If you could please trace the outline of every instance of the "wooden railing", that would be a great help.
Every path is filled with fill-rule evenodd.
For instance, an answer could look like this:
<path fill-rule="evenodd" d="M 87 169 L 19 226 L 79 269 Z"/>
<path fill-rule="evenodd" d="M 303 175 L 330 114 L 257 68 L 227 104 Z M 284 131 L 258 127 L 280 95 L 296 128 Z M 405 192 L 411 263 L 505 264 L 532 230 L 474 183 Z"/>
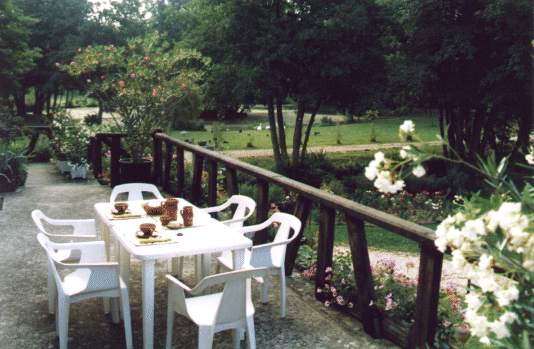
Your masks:
<path fill-rule="evenodd" d="M 211 150 L 172 138 L 163 133 L 155 132 L 153 136 L 153 175 L 154 183 L 178 196 L 185 196 L 185 152 L 192 153 L 192 179 L 189 198 L 194 204 L 202 197 L 202 173 L 205 168 L 208 174 L 206 198 L 209 205 L 215 205 L 217 196 L 217 169 L 225 167 L 226 189 L 229 195 L 239 193 L 238 172 L 253 176 L 256 180 L 257 222 L 267 219 L 269 208 L 269 185 L 281 186 L 287 191 L 296 194 L 296 204 L 293 213 L 302 221 L 303 225 L 298 237 L 288 247 L 286 255 L 285 268 L 287 275 L 291 274 L 301 241 L 302 235 L 314 204 L 319 204 L 319 231 L 317 253 L 317 270 L 315 281 L 316 287 L 323 287 L 326 267 L 332 267 L 336 213 L 342 213 L 345 218 L 357 289 L 356 305 L 352 314 L 360 319 L 366 332 L 376 338 L 384 337 L 405 348 L 424 348 L 432 345 L 437 325 L 437 314 L 443 256 L 434 246 L 435 234 L 432 230 L 397 217 L 291 179 L 279 174 L 244 162 Z M 370 223 L 385 229 L 392 233 L 401 235 L 418 243 L 420 248 L 420 261 L 417 287 L 415 317 L 411 324 L 403 324 L 391 319 L 372 305 L 375 298 L 374 286 L 364 223 Z M 262 243 L 268 240 L 267 232 L 257 234 L 255 243 Z M 171 179 L 173 160 L 176 167 L 175 177 Z M 113 136 L 112 139 L 112 160 L 113 156 Z M 171 189 L 171 182 L 176 183 Z"/>

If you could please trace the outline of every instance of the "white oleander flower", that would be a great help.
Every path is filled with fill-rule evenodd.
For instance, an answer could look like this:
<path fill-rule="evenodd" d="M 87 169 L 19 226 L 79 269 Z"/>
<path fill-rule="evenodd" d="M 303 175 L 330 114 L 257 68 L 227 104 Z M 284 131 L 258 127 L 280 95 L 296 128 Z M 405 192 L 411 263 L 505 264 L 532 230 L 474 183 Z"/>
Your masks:
<path fill-rule="evenodd" d="M 446 239 L 442 237 L 438 237 L 435 241 L 435 245 L 439 251 L 443 253 L 447 248 L 447 241 Z"/>
<path fill-rule="evenodd" d="M 499 321 L 494 321 L 489 323 L 489 327 L 492 332 L 495 333 L 496 337 L 499 339 L 505 338 L 510 336 L 510 332 L 509 331 L 506 323 Z"/>
<path fill-rule="evenodd" d="M 466 293 L 465 300 L 468 309 L 475 312 L 479 309 L 482 304 L 482 302 L 478 294 L 474 292 L 471 292 L 467 294 Z"/>
<path fill-rule="evenodd" d="M 500 316 L 499 320 L 505 323 L 511 323 L 515 322 L 518 318 L 517 314 L 512 312 L 507 311 Z"/>
<path fill-rule="evenodd" d="M 455 269 L 459 269 L 463 268 L 466 264 L 467 263 L 465 258 L 460 250 L 453 250 L 452 253 L 452 264 Z"/>
<path fill-rule="evenodd" d="M 500 287 L 494 276 L 494 274 L 490 272 L 482 272 L 482 271 L 478 273 L 478 278 L 477 282 L 481 289 L 483 293 L 490 292 L 494 293 L 500 289 Z"/>
<path fill-rule="evenodd" d="M 400 125 L 399 130 L 400 132 L 406 135 L 408 135 L 412 134 L 415 130 L 415 125 L 412 120 L 406 120 Z"/>
<path fill-rule="evenodd" d="M 404 181 L 402 180 L 395 179 L 391 172 L 387 171 L 380 171 L 377 175 L 377 177 L 374 183 L 375 188 L 379 191 L 383 193 L 389 193 L 394 194 L 403 189 L 405 185 Z"/>
<path fill-rule="evenodd" d="M 378 173 L 378 163 L 376 160 L 372 160 L 369 164 L 365 169 L 365 176 L 371 181 L 375 179 Z"/>
<path fill-rule="evenodd" d="M 462 232 L 466 238 L 473 241 L 477 240 L 480 236 L 482 236 L 486 234 L 486 228 L 483 220 L 481 219 L 473 219 L 475 220 L 471 220 L 467 221 L 462 229 Z"/>
<path fill-rule="evenodd" d="M 508 288 L 499 290 L 495 292 L 495 295 L 500 306 L 504 306 L 503 307 L 508 305 L 513 301 L 517 300 L 519 297 L 519 290 L 513 285 L 509 287 Z"/>
<path fill-rule="evenodd" d="M 533 165 L 534 165 L 534 154 L 532 153 L 525 155 L 525 160 L 526 160 L 528 164 Z"/>
<path fill-rule="evenodd" d="M 411 150 L 411 146 L 407 145 L 409 146 L 403 146 L 399 152 L 401 159 L 405 159 L 408 158 L 409 154 L 408 152 Z"/>
<path fill-rule="evenodd" d="M 426 171 L 424 167 L 420 165 L 418 165 L 412 170 L 412 174 L 415 176 L 420 178 L 426 174 Z"/>
<path fill-rule="evenodd" d="M 380 151 L 374 154 L 374 159 L 378 162 L 376 163 L 380 163 L 384 161 L 385 159 L 385 154 L 382 152 Z"/>
<path fill-rule="evenodd" d="M 493 261 L 493 257 L 485 254 L 482 254 L 480 257 L 478 265 L 480 269 L 486 271 L 490 271 L 491 266 Z"/>
<path fill-rule="evenodd" d="M 491 344 L 490 343 L 490 341 L 489 337 L 485 336 L 481 336 L 483 337 L 480 337 L 480 343 L 487 345 Z"/>

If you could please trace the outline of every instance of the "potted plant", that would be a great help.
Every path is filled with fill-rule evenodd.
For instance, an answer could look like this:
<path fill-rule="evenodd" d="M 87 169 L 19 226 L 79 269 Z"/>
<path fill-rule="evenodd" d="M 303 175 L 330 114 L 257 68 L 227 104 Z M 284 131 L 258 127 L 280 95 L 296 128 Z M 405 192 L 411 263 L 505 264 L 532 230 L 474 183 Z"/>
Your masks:
<path fill-rule="evenodd" d="M 167 129 L 171 123 L 171 111 L 175 111 L 177 105 L 183 105 L 185 100 L 193 100 L 200 94 L 198 84 L 201 77 L 201 71 L 208 61 L 197 52 L 170 46 L 158 33 L 153 33 L 143 38 L 137 38 L 129 41 L 126 47 L 103 46 L 89 47 L 78 53 L 66 69 L 72 75 L 85 79 L 89 91 L 99 90 L 99 96 L 107 96 L 106 105 L 115 112 L 114 117 L 117 130 L 124 134 L 122 145 L 129 155 L 120 159 L 120 182 L 148 182 L 152 180 L 152 162 L 148 155 L 152 141 L 152 132 L 156 129 Z"/>
<path fill-rule="evenodd" d="M 26 161 L 27 161 L 26 157 L 20 154 L 18 154 L 8 149 L 4 149 L 0 154 L 0 192 L 11 192 L 16 190 L 20 186 L 24 185 L 27 177 Z"/>

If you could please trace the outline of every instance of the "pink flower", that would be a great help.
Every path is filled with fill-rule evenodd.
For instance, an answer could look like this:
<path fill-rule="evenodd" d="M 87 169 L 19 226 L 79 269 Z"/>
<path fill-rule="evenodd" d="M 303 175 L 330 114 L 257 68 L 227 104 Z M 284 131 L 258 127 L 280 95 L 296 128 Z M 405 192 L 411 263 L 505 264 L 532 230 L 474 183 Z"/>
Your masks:
<path fill-rule="evenodd" d="M 329 301 L 325 301 L 324 303 L 325 307 L 329 307 L 331 304 L 331 302 Z"/>
<path fill-rule="evenodd" d="M 87 84 L 91 84 L 92 80 L 90 79 L 86 79 Z"/>
<path fill-rule="evenodd" d="M 337 296 L 336 299 L 337 304 L 341 305 L 345 305 L 345 301 L 343 297 L 341 296 Z"/>
<path fill-rule="evenodd" d="M 332 267 L 327 267 L 325 270 L 326 273 L 331 272 L 333 271 Z"/>
<path fill-rule="evenodd" d="M 148 56 L 144 56 L 143 60 L 144 58 L 144 61 L 148 61 L 146 62 L 150 61 L 150 57 Z"/>
<path fill-rule="evenodd" d="M 316 293 L 322 293 L 323 292 L 321 288 L 317 288 L 316 291 Z"/>
<path fill-rule="evenodd" d="M 131 79 L 135 79 L 136 77 L 136 73 L 133 72 L 129 74 L 129 76 Z"/>
<path fill-rule="evenodd" d="M 354 304 L 351 302 L 348 302 L 347 306 L 350 310 L 351 309 L 354 307 Z"/>
<path fill-rule="evenodd" d="M 119 82 L 118 80 L 118 84 L 120 88 L 124 88 L 125 86 L 125 82 L 124 80 L 120 80 Z"/>

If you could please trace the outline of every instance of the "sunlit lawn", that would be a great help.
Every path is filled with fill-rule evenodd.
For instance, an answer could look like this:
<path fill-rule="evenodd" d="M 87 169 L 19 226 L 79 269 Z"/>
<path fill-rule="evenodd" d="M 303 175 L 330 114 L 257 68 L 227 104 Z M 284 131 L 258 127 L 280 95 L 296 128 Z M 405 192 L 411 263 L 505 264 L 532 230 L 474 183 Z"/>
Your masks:
<path fill-rule="evenodd" d="M 330 126 L 321 126 L 320 122 L 316 122 L 312 130 L 309 146 L 316 146 L 366 144 L 371 143 L 370 139 L 372 127 L 372 122 L 365 121 L 356 123 Z M 429 141 L 436 140 L 436 135 L 440 132 L 436 116 L 411 116 L 379 119 L 374 122 L 374 126 L 377 143 L 387 143 L 398 142 L 398 128 L 404 119 L 411 119 L 415 122 L 417 133 L 423 141 Z M 260 131 L 256 130 L 256 124 L 245 123 L 241 126 L 234 124 L 230 126 L 222 126 L 223 150 L 246 149 L 271 149 L 270 131 L 264 129 Z M 196 143 L 203 140 L 209 145 L 213 145 L 213 135 L 210 125 L 208 131 L 189 131 L 185 133 L 178 131 L 173 131 L 171 135 L 179 139 L 186 140 Z M 288 145 L 292 145 L 293 127 L 286 127 Z"/>

